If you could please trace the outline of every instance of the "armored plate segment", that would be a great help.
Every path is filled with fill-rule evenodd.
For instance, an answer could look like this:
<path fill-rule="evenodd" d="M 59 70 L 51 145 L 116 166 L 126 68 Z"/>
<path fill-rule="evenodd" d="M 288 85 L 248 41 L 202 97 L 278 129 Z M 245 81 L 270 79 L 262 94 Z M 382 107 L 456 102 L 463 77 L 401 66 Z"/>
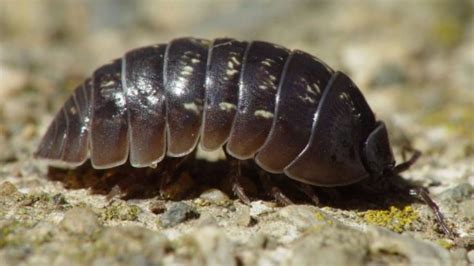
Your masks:
<path fill-rule="evenodd" d="M 225 39 L 216 39 L 213 43 L 210 49 L 206 73 L 206 97 L 203 118 L 203 125 L 200 143 L 203 150 L 215 150 L 220 148 L 228 139 L 237 108 L 239 89 L 239 81 L 242 65 L 244 53 L 248 44 L 247 42 L 240 42 L 233 39 L 223 38 Z"/>
<path fill-rule="evenodd" d="M 322 94 L 330 79 L 333 71 L 318 59 L 308 54 L 295 49 L 287 60 L 279 86 L 276 98 L 276 110 L 275 115 L 270 133 L 265 143 L 256 156 L 256 163 L 266 171 L 274 173 L 282 173 L 284 168 L 303 150 L 309 139 L 314 116 Z"/>
<path fill-rule="evenodd" d="M 285 62 L 289 54 L 287 49 L 267 42 L 255 41 L 249 45 L 244 56 L 242 71 L 239 84 L 239 91 L 237 112 L 226 147 L 229 154 L 238 159 L 248 159 L 253 158 L 255 153 L 258 151 L 265 141 L 271 128 L 274 115 L 277 90 Z"/>
<path fill-rule="evenodd" d="M 165 92 L 162 70 L 163 68 L 166 45 L 155 45 L 133 50 L 124 55 L 123 64 L 124 77 L 123 84 L 127 101 L 129 129 L 130 135 L 130 162 L 133 167 L 143 167 L 152 165 L 162 160 L 166 153 L 166 115 Z"/>
<path fill-rule="evenodd" d="M 93 166 L 97 169 L 109 168 L 123 164 L 128 158 L 129 143 L 128 132 L 128 117 L 126 105 L 126 98 L 122 86 L 122 72 L 121 74 L 122 62 L 118 59 L 109 64 L 103 66 L 94 72 L 93 77 L 92 110 L 91 135 L 91 161 Z"/>
<path fill-rule="evenodd" d="M 374 115 L 360 91 L 352 81 L 344 74 L 340 72 L 336 72 L 331 79 L 328 86 L 324 92 L 319 106 L 316 112 L 309 142 L 302 152 L 284 171 L 286 175 L 301 182 L 319 186 L 341 186 L 356 182 L 370 175 L 365 169 L 360 156 L 361 146 L 370 133 L 376 126 Z"/>
<path fill-rule="evenodd" d="M 63 145 L 64 140 L 66 137 L 66 133 L 67 127 L 65 114 L 62 108 L 56 115 L 53 121 L 50 125 L 42 140 L 36 153 L 37 157 L 45 158 L 51 161 L 53 164 L 61 159 L 61 153 Z"/>
<path fill-rule="evenodd" d="M 79 86 L 74 92 L 72 96 L 67 100 L 63 108 L 67 119 L 67 130 L 66 137 L 63 144 L 61 160 L 69 163 L 71 167 L 80 165 L 86 160 L 88 149 L 88 126 L 89 114 L 87 113 L 89 109 L 85 101 L 84 86 Z M 79 106 L 78 101 L 82 102 Z M 81 105 L 84 109 L 80 109 Z"/>
<path fill-rule="evenodd" d="M 190 153 L 196 146 L 201 128 L 202 117 L 202 113 L 205 91 L 204 87 L 206 72 L 206 64 L 208 55 L 209 41 L 205 40 L 189 38 L 174 39 L 168 46 L 165 55 L 164 78 L 166 97 L 167 123 L 167 155 L 173 157 L 180 157 Z"/>

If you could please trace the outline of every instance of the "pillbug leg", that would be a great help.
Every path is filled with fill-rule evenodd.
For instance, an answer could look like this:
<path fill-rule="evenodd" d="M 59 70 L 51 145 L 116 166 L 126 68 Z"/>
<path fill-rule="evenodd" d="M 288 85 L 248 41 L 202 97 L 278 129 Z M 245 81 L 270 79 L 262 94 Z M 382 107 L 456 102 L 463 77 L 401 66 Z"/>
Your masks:
<path fill-rule="evenodd" d="M 285 206 L 294 204 L 294 202 L 285 195 L 278 186 L 273 183 L 268 173 L 262 170 L 263 171 L 259 171 L 259 177 L 263 187 L 265 191 L 270 193 L 271 195 L 280 205 Z"/>
<path fill-rule="evenodd" d="M 242 177 L 241 165 L 240 160 L 234 158 L 229 154 L 227 152 L 225 148 L 224 149 L 225 156 L 229 163 L 230 170 L 228 174 L 228 175 L 230 179 L 233 193 L 246 205 L 250 205 L 251 201 L 250 199 L 245 192 L 244 188 L 242 185 Z"/>
<path fill-rule="evenodd" d="M 414 196 L 420 199 L 428 205 L 435 215 L 437 221 L 446 236 L 453 238 L 454 234 L 453 233 L 449 228 L 445 220 L 444 216 L 440 210 L 439 207 L 432 199 L 429 195 L 429 193 L 426 188 L 420 187 L 416 188 L 410 189 L 410 195 Z"/>
<path fill-rule="evenodd" d="M 251 201 L 249 197 L 246 194 L 242 185 L 241 178 L 242 180 L 241 168 L 240 161 L 236 159 L 230 159 L 230 166 L 231 168 L 230 175 L 232 186 L 232 190 L 235 195 L 244 203 L 248 205 L 250 205 Z"/>
<path fill-rule="evenodd" d="M 300 191 L 304 193 L 315 205 L 319 205 L 320 203 L 319 198 L 314 191 L 313 186 L 303 183 L 299 182 L 295 184 L 295 187 Z"/>

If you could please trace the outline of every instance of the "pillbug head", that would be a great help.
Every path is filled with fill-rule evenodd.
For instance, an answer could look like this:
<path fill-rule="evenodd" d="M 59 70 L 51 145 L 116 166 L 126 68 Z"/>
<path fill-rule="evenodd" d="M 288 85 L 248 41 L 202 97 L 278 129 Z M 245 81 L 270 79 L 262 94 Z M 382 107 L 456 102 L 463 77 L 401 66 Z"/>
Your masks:
<path fill-rule="evenodd" d="M 372 131 L 363 145 L 362 150 L 362 158 L 364 165 L 366 169 L 370 174 L 372 176 L 376 177 L 392 173 L 395 166 L 395 162 L 394 158 L 388 137 L 388 134 L 384 122 L 378 122 L 378 126 Z"/>

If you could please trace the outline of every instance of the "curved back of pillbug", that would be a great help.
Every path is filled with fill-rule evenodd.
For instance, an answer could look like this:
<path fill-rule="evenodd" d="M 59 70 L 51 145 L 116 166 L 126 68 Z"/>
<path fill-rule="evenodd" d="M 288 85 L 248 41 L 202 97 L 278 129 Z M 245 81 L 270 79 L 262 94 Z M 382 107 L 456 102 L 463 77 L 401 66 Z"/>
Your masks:
<path fill-rule="evenodd" d="M 292 51 L 268 42 L 256 41 L 249 43 L 227 38 L 217 39 L 212 42 L 193 38 L 180 38 L 165 44 L 144 47 L 127 52 L 123 57 L 99 68 L 68 99 L 49 127 L 36 152 L 37 157 L 50 160 L 55 165 L 72 167 L 82 164 L 89 156 L 94 168 L 101 169 L 114 167 L 129 161 L 133 167 L 144 167 L 156 165 L 166 156 L 181 157 L 191 153 L 201 137 L 200 145 L 206 150 L 220 149 L 223 145 L 229 154 L 238 159 L 254 159 L 259 166 L 268 172 L 281 173 L 305 183 L 321 186 L 335 186 L 353 183 L 363 178 L 393 169 L 393 157 L 385 128 L 375 118 L 360 91 L 344 73 L 334 71 L 317 58 L 298 50 Z"/>
<path fill-rule="evenodd" d="M 129 145 L 128 128 L 128 116 L 126 106 L 126 99 L 122 85 L 122 63 L 120 58 L 109 64 L 103 66 L 96 70 L 93 75 L 92 111 L 91 132 L 91 161 L 94 168 L 99 169 L 111 168 L 123 164 L 128 158 Z"/>
<path fill-rule="evenodd" d="M 237 111 L 226 148 L 228 153 L 234 157 L 240 159 L 248 159 L 253 158 L 255 154 L 261 147 L 265 141 L 271 128 L 274 117 L 276 93 L 285 62 L 289 54 L 288 50 L 270 43 L 258 41 L 253 41 L 248 47 L 243 60 L 244 64 L 242 70 L 239 83 L 239 91 Z"/>
<path fill-rule="evenodd" d="M 164 73 L 165 93 L 166 97 L 167 129 L 167 155 L 173 157 L 180 157 L 188 154 L 195 148 L 198 141 L 201 128 L 203 106 L 205 91 L 204 87 L 205 81 L 207 56 L 208 56 L 209 41 L 200 39 L 186 38 L 172 40 L 166 50 L 165 56 Z"/>
<path fill-rule="evenodd" d="M 239 79 L 242 68 L 244 54 L 248 43 L 234 40 L 234 39 L 225 38 L 223 39 L 216 39 L 211 46 L 209 53 L 206 72 L 205 99 L 202 130 L 200 144 L 204 150 L 216 150 L 223 146 L 228 139 L 237 108 L 239 91 Z"/>
<path fill-rule="evenodd" d="M 330 79 L 333 72 L 332 70 L 310 55 L 295 49 L 292 53 L 286 63 L 285 68 L 279 86 L 276 98 L 276 108 L 275 115 L 270 133 L 265 143 L 259 151 L 255 159 L 257 164 L 265 170 L 274 173 L 282 173 L 285 167 L 294 160 L 306 145 L 310 137 L 314 114 L 319 104 L 322 93 Z"/>

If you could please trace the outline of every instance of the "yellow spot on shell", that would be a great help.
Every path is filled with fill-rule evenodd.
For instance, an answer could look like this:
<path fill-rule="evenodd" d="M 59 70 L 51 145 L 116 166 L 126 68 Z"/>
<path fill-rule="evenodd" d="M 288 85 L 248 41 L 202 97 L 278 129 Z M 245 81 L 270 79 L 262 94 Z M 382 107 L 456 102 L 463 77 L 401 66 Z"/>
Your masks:
<path fill-rule="evenodd" d="M 220 103 L 219 104 L 219 108 L 224 111 L 229 111 L 234 110 L 236 109 L 236 105 L 228 102 L 222 102 Z"/>
<path fill-rule="evenodd" d="M 254 116 L 259 117 L 261 117 L 267 119 L 273 118 L 274 114 L 268 111 L 264 110 L 258 110 L 254 112 Z"/>
<path fill-rule="evenodd" d="M 189 111 L 195 112 L 193 113 L 199 114 L 200 112 L 200 108 L 196 103 L 192 102 L 190 103 L 184 103 L 183 108 Z"/>

